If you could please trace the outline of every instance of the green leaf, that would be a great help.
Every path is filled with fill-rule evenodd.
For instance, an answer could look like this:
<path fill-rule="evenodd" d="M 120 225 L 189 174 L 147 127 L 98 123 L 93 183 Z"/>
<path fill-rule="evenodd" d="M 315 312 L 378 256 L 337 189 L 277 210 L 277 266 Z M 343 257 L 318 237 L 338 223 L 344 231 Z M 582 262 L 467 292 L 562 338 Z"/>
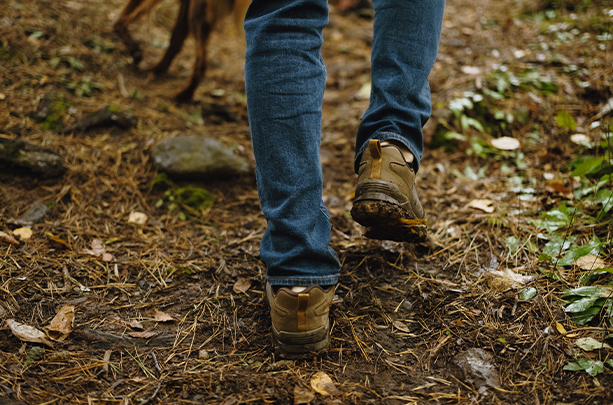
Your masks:
<path fill-rule="evenodd" d="M 611 367 L 613 367 L 613 359 L 609 358 L 611 359 L 606 360 L 605 363 L 606 364 L 610 366 Z"/>
<path fill-rule="evenodd" d="M 598 215 L 596 221 L 600 221 L 605 214 L 613 208 L 613 190 L 601 189 L 603 190 L 599 190 L 595 197 L 596 201 L 602 204 L 602 208 Z"/>
<path fill-rule="evenodd" d="M 178 217 L 181 221 L 185 221 L 186 219 L 186 217 L 184 213 L 183 212 L 179 212 Z"/>
<path fill-rule="evenodd" d="M 591 337 L 579 338 L 575 343 L 579 347 L 585 351 L 591 351 L 605 349 L 611 349 L 611 346 L 606 343 L 597 340 Z"/>
<path fill-rule="evenodd" d="M 582 366 L 585 365 L 585 371 L 590 375 L 594 377 L 598 374 L 603 372 L 604 370 L 604 365 L 601 361 L 597 361 L 589 359 L 579 359 L 579 361 Z M 584 361 L 582 365 L 580 360 L 587 360 L 585 361 Z"/>
<path fill-rule="evenodd" d="M 464 131 L 468 129 L 468 118 L 466 115 L 462 114 L 460 117 L 460 121 L 462 128 Z"/>
<path fill-rule="evenodd" d="M 565 239 L 559 235 L 555 234 L 550 240 L 543 248 L 542 254 L 549 256 L 551 258 L 556 257 L 571 247 L 573 242 L 576 240 L 576 236 L 569 236 Z"/>
<path fill-rule="evenodd" d="M 80 71 L 82 71 L 84 68 L 83 64 L 80 60 L 71 57 L 68 61 L 72 67 Z"/>
<path fill-rule="evenodd" d="M 582 186 L 574 190 L 573 189 L 573 193 L 578 200 L 588 195 L 593 193 L 597 193 L 600 188 L 611 181 L 610 174 L 601 176 L 601 178 L 595 185 L 590 183 L 588 179 L 584 178 L 580 179 Z"/>
<path fill-rule="evenodd" d="M 561 207 L 545 213 L 544 219 L 530 220 L 527 221 L 532 224 L 538 228 L 546 230 L 549 232 L 553 232 L 559 229 L 564 228 L 570 224 L 570 217 L 564 212 L 563 212 Z"/>
<path fill-rule="evenodd" d="M 599 296 L 589 296 L 591 297 L 586 297 L 578 300 L 572 303 L 565 308 L 565 312 L 577 313 L 586 311 L 592 307 L 596 301 L 596 300 L 600 298 Z"/>
<path fill-rule="evenodd" d="M 578 259 L 589 254 L 599 255 L 602 250 L 602 245 L 599 239 L 595 235 L 592 240 L 585 245 L 580 247 L 574 247 L 561 259 L 557 262 L 557 266 L 570 266 Z"/>
<path fill-rule="evenodd" d="M 613 274 L 613 268 L 600 268 L 602 269 L 598 269 L 603 272 L 607 272 Z"/>
<path fill-rule="evenodd" d="M 524 289 L 522 289 L 519 293 L 519 299 L 525 301 L 525 300 L 529 300 L 535 297 L 537 292 L 537 291 L 535 287 L 528 287 Z"/>
<path fill-rule="evenodd" d="M 496 100 L 504 100 L 505 97 L 501 94 L 497 92 L 490 90 L 486 88 L 483 88 L 482 90 L 484 94 L 485 94 Z"/>
<path fill-rule="evenodd" d="M 515 256 L 515 254 L 519 251 L 520 247 L 518 239 L 514 236 L 510 236 L 506 238 L 505 244 L 508 252 L 508 256 L 511 257 Z"/>
<path fill-rule="evenodd" d="M 456 140 L 465 141 L 466 139 L 466 137 L 456 132 L 448 132 L 444 135 L 445 139 L 452 140 Z"/>
<path fill-rule="evenodd" d="M 601 286 L 584 286 L 586 287 L 581 287 L 564 291 L 563 297 L 574 296 L 581 296 L 586 297 L 599 295 L 597 296 L 607 296 L 607 294 L 613 294 L 613 289 Z"/>
<path fill-rule="evenodd" d="M 584 368 L 577 362 L 573 362 L 569 363 L 565 366 L 564 366 L 563 370 L 570 371 L 577 371 L 584 370 Z"/>
<path fill-rule="evenodd" d="M 596 173 L 601 170 L 604 161 L 604 157 L 585 156 L 582 162 L 577 165 L 572 172 L 572 176 L 588 176 Z"/>
<path fill-rule="evenodd" d="M 578 325 L 584 325 L 591 321 L 594 317 L 600 313 L 601 309 L 600 307 L 594 306 L 583 312 L 573 313 L 572 320 Z"/>
<path fill-rule="evenodd" d="M 558 126 L 563 128 L 567 128 L 573 131 L 576 131 L 576 123 L 573 117 L 565 110 L 562 110 L 558 113 L 557 118 L 557 122 Z"/>
<path fill-rule="evenodd" d="M 480 122 L 475 119 L 471 118 L 467 118 L 467 123 L 468 125 L 473 127 L 478 130 L 478 131 L 483 132 L 485 131 L 483 126 Z"/>
<path fill-rule="evenodd" d="M 546 255 L 548 254 L 541 253 L 538 258 L 539 263 L 540 262 L 550 260 L 552 259 L 552 256 Z"/>

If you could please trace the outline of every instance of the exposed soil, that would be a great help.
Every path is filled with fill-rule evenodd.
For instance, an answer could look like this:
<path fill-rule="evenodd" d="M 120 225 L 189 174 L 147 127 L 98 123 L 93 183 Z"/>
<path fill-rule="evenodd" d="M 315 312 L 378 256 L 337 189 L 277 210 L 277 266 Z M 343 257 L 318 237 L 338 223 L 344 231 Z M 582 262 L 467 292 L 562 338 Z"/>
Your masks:
<path fill-rule="evenodd" d="M 159 78 L 133 67 L 126 51 L 112 31 L 112 20 L 125 4 L 123 0 L 77 2 L 3 0 L 0 13 L 0 138 L 20 138 L 51 149 L 63 156 L 67 172 L 62 178 L 47 179 L 6 168 L 0 171 L 0 230 L 9 233 L 18 227 L 12 223 L 34 202 L 46 202 L 52 210 L 42 223 L 32 226 L 33 236 L 17 245 L 0 244 L 0 404 L 279 403 L 294 403 L 294 387 L 307 387 L 317 370 L 328 373 L 341 393 L 333 396 L 316 395 L 312 403 L 435 403 L 613 404 L 611 370 L 597 376 L 561 370 L 574 357 L 572 340 L 556 332 L 556 322 L 574 329 L 559 301 L 562 283 L 541 277 L 532 282 L 539 294 L 531 300 L 520 300 L 516 288 L 498 292 L 489 287 L 483 269 L 524 266 L 526 274 L 539 272 L 534 253 L 523 250 L 509 257 L 504 239 L 511 234 L 522 240 L 538 232 L 511 211 L 549 209 L 561 198 L 539 186 L 538 198 L 525 202 L 507 193 L 502 159 L 467 156 L 465 148 L 436 147 L 435 126 L 449 100 L 480 85 L 480 75 L 460 68 L 470 66 L 488 72 L 494 63 L 515 63 L 515 50 L 527 50 L 539 32 L 538 25 L 520 21 L 521 7 L 499 0 L 448 0 L 439 58 L 430 77 L 436 118 L 427 128 L 427 146 L 418 177 L 419 192 L 430 222 L 430 243 L 415 245 L 367 240 L 348 214 L 357 177 L 353 171 L 354 136 L 367 102 L 358 92 L 368 82 L 372 21 L 353 13 L 341 13 L 333 2 L 323 53 L 328 72 L 324 109 L 321 158 L 325 176 L 324 197 L 334 224 L 332 243 L 344 265 L 332 313 L 332 342 L 328 353 L 316 358 L 283 361 L 272 350 L 270 321 L 264 295 L 265 269 L 259 258 L 259 241 L 267 224 L 259 208 L 254 176 L 223 181 L 173 180 L 178 187 L 190 184 L 206 189 L 216 197 L 213 207 L 201 212 L 184 208 L 186 221 L 166 204 L 156 206 L 167 189 L 151 185 L 158 173 L 150 158 L 154 143 L 171 136 L 197 133 L 219 139 L 253 162 L 244 91 L 243 60 L 245 45 L 229 22 L 212 36 L 206 81 L 197 90 L 195 103 L 177 105 L 170 96 L 190 78 L 194 44 L 189 40 L 167 74 Z M 526 105 L 532 115 L 550 110 L 553 118 L 560 104 L 582 116 L 593 116 L 611 95 L 610 40 L 601 58 L 600 80 L 584 91 L 568 79 L 571 93 L 538 105 L 526 94 L 514 100 L 514 106 Z M 29 117 L 47 93 L 67 103 L 59 118 L 64 128 L 104 106 L 113 105 L 139 118 L 135 128 L 101 127 L 59 134 Z M 63 305 L 76 305 L 74 332 L 47 349 L 43 359 L 25 364 L 33 344 L 20 341 L 3 321 L 11 319 L 43 329 Z M 525 150 L 528 175 L 541 181 L 543 172 L 559 172 L 574 150 L 566 135 L 555 132 L 554 118 L 542 125 L 543 139 Z M 145 68 L 160 58 L 178 6 L 169 0 L 132 29 L 145 47 Z M 473 346 L 493 353 L 502 386 L 478 388 L 452 368 L 451 357 Z M 476 168 L 488 166 L 485 177 L 475 180 L 455 176 L 468 164 Z M 487 198 L 497 200 L 494 214 L 468 207 L 469 201 Z M 110 261 L 86 253 L 94 239 L 102 240 Z M 89 96 L 77 97 L 68 84 L 96 83 Z M 149 218 L 143 226 L 127 223 L 131 211 L 144 212 Z M 252 282 L 246 293 L 232 288 L 241 277 Z M 129 337 L 129 332 L 156 332 L 148 339 Z M 155 309 L 173 317 L 173 321 L 157 322 Z M 527 129 L 518 128 L 512 134 L 523 142 Z M 542 69 L 561 69 L 553 63 Z"/>

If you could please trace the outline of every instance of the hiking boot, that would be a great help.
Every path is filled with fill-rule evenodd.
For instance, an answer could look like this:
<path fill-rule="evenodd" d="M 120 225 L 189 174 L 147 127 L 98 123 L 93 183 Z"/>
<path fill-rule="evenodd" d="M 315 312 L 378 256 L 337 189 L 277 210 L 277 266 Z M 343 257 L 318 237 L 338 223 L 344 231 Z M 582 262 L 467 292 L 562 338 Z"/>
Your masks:
<path fill-rule="evenodd" d="M 266 283 L 266 294 L 271 310 L 273 337 L 273 343 L 275 350 L 286 356 L 305 354 L 311 352 L 317 352 L 327 348 L 330 338 L 329 309 L 334 298 L 335 290 L 333 286 L 326 289 L 316 285 L 309 286 L 301 292 L 296 292 L 287 287 L 276 288 Z"/>
<path fill-rule="evenodd" d="M 369 141 L 368 147 L 362 155 L 358 175 L 358 183 L 355 194 L 355 198 L 351 212 L 352 218 L 366 228 L 365 236 L 369 238 L 407 242 L 422 242 L 427 240 L 427 228 L 428 222 L 415 190 L 415 173 L 410 164 L 406 161 L 400 148 L 393 144 L 387 144 L 382 146 L 379 140 L 374 139 Z"/>

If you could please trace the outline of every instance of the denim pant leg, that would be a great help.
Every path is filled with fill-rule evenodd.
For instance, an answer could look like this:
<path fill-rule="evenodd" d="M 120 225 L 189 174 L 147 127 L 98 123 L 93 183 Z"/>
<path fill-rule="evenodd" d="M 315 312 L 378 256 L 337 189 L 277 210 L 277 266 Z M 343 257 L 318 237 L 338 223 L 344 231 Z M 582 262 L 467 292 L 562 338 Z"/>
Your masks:
<path fill-rule="evenodd" d="M 363 116 L 357 135 L 355 169 L 357 174 L 361 154 L 366 148 L 369 139 L 378 139 L 382 141 L 393 139 L 402 142 L 415 156 L 414 167 L 417 171 L 423 152 L 423 140 L 422 129 L 431 114 L 431 96 L 428 81 L 428 76 L 436 59 L 442 24 L 445 0 L 372 0 L 375 12 L 373 44 L 371 62 L 372 87 L 369 107 Z"/>
<path fill-rule="evenodd" d="M 321 116 L 326 73 L 320 50 L 323 42 L 322 31 L 328 21 L 328 0 L 254 0 L 248 10 L 244 24 L 247 43 L 245 77 L 250 127 L 256 163 L 257 184 L 260 201 L 268 226 L 261 242 L 260 256 L 267 268 L 268 282 L 272 285 L 329 285 L 337 283 L 340 270 L 340 264 L 337 255 L 329 245 L 331 228 L 328 211 L 322 201 L 323 178 L 319 155 L 321 136 Z"/>

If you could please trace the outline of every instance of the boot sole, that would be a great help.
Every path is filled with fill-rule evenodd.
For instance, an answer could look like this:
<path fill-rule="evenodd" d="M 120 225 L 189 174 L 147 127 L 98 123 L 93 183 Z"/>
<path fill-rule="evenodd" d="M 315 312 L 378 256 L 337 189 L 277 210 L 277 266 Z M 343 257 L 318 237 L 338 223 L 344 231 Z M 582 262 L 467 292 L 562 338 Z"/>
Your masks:
<path fill-rule="evenodd" d="M 325 329 L 301 333 L 297 333 L 277 332 L 273 325 L 272 341 L 275 353 L 285 358 L 294 358 L 301 357 L 305 355 L 321 354 L 327 352 L 330 341 L 329 327 Z M 283 341 L 279 340 L 279 335 L 283 335 Z M 314 337 L 320 340 L 313 342 Z"/>
<path fill-rule="evenodd" d="M 402 242 L 417 243 L 426 242 L 428 239 L 427 233 L 428 223 L 427 219 L 416 219 L 406 210 L 396 203 L 387 195 L 378 195 L 377 193 L 370 195 L 362 195 L 359 200 L 354 202 L 351 212 L 352 218 L 357 222 L 366 228 L 365 235 L 367 238 Z"/>

